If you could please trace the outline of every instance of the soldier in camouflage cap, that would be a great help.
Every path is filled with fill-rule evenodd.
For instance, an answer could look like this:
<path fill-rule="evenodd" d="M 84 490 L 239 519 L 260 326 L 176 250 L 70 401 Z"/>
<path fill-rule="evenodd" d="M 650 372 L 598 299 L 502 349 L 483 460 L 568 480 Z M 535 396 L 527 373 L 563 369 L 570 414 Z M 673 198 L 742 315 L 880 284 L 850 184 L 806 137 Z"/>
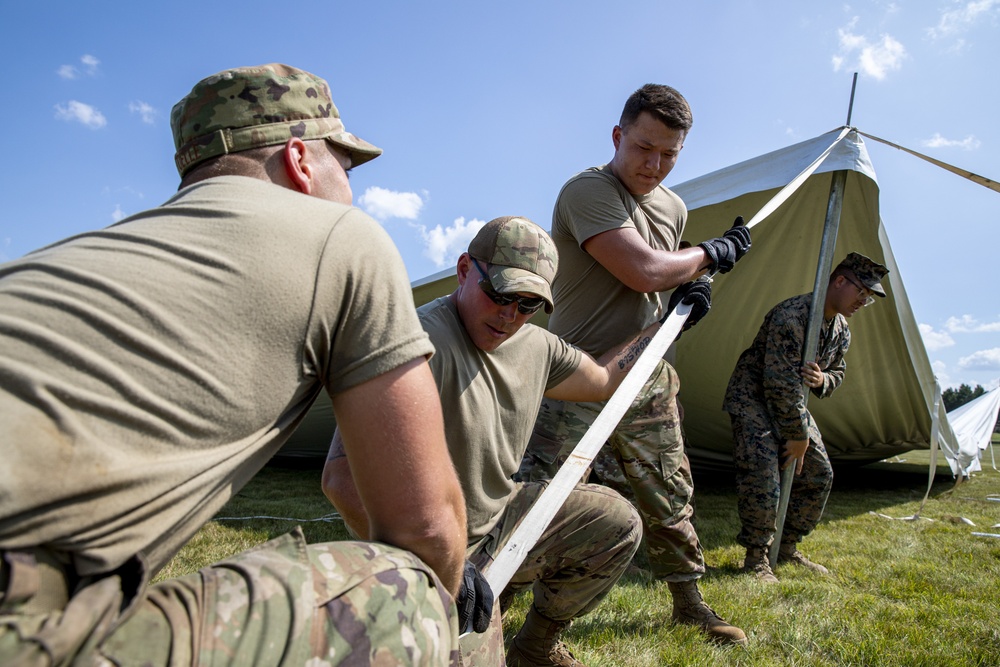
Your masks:
<path fill-rule="evenodd" d="M 550 237 L 534 223 L 523 218 L 509 217 L 495 219 L 483 227 L 469 245 L 469 255 L 491 267 L 488 273 L 492 287 L 500 294 L 523 292 L 544 298 L 546 313 L 552 313 L 551 283 L 554 278 L 558 264 L 556 249 Z"/>
<path fill-rule="evenodd" d="M 742 526 L 736 540 L 747 549 L 743 568 L 764 582 L 778 582 L 767 557 L 774 535 L 780 491 L 780 470 L 795 464 L 796 476 L 792 487 L 779 549 L 778 562 L 795 564 L 826 575 L 827 569 L 804 556 L 796 545 L 817 526 L 832 486 L 833 472 L 818 426 L 805 405 L 805 387 L 819 399 L 831 395 L 842 383 L 846 369 L 845 355 L 852 339 L 846 319 L 886 294 L 881 282 L 889 269 L 861 254 L 852 252 L 832 271 L 825 297 L 822 325 L 814 361 L 803 363 L 805 336 L 810 317 L 812 293 L 795 296 L 780 303 L 768 312 L 750 347 L 741 354 L 727 388 L 723 408 L 730 413 L 734 443 L 738 508 Z"/>
<path fill-rule="evenodd" d="M 352 167 L 380 156 L 382 150 L 346 131 L 326 81 L 303 70 L 282 64 L 267 65 L 229 69 L 210 76 L 197 83 L 189 94 L 174 106 L 171 113 L 171 123 L 176 151 L 175 160 L 178 171 L 182 177 L 194 166 L 212 157 L 259 147 L 285 143 L 291 136 L 303 140 L 324 139 L 350 153 Z"/>
<path fill-rule="evenodd" d="M 546 485 L 539 482 L 514 483 L 511 479 L 523 457 L 542 396 L 571 400 L 604 400 L 611 396 L 660 324 L 655 324 L 596 359 L 527 321 L 543 307 L 551 306 L 550 284 L 557 269 L 557 252 L 548 234 L 524 217 L 502 217 L 485 224 L 457 261 L 458 290 L 418 308 L 419 318 L 437 350 L 430 361 L 445 412 L 446 439 L 464 491 L 468 520 L 468 558 L 482 568 L 498 555 Z M 641 538 L 641 520 L 636 510 L 616 492 L 602 485 L 578 484 L 512 579 L 501 600 L 530 587 L 534 601 L 519 632 L 511 640 L 505 663 L 511 667 L 549 665 L 584 667 L 558 638 L 571 621 L 595 608 L 627 568 Z M 324 488 L 349 525 L 364 537 L 368 522 L 351 489 L 351 470 L 340 455 L 335 438 L 324 474 Z M 499 613 L 495 612 L 486 635 L 470 635 L 461 641 L 466 664 L 505 664 Z"/>
<path fill-rule="evenodd" d="M 290 66 L 228 69 L 199 83 L 171 114 L 182 186 L 167 202 L 101 230 L 76 236 L 0 265 L 0 308 L 6 323 L 0 333 L 0 437 L 4 444 L 4 465 L 0 467 L 0 665 L 138 664 L 289 665 L 323 664 L 450 665 L 459 659 L 457 604 L 471 598 L 462 581 L 467 531 L 462 491 L 445 443 L 440 401 L 426 361 L 434 350 L 412 307 L 412 292 L 399 254 L 381 225 L 353 206 L 346 170 L 381 151 L 345 131 L 324 80 Z M 322 391 L 328 393 L 376 530 L 372 542 L 308 543 L 299 529 L 194 572 L 149 583 L 285 443 Z"/>

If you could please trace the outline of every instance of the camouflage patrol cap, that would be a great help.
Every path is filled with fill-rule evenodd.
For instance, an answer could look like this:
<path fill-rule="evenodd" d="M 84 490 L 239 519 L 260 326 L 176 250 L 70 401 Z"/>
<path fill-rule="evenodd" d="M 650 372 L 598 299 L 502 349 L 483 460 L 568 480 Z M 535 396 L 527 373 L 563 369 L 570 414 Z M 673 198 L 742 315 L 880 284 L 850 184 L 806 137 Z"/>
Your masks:
<path fill-rule="evenodd" d="M 878 296 L 885 297 L 886 293 L 880 283 L 881 279 L 890 272 L 888 268 L 859 253 L 850 252 L 838 266 L 851 271 L 862 283 L 866 287 Z"/>
<path fill-rule="evenodd" d="M 197 83 L 189 94 L 177 103 L 171 111 L 171 125 L 176 150 L 175 162 L 181 177 L 194 166 L 211 157 L 258 147 L 284 143 L 292 137 L 308 140 L 324 138 L 350 153 L 353 167 L 379 156 L 383 151 L 346 131 L 338 110 L 331 98 L 329 87 L 325 80 L 300 69 L 281 64 L 229 69 L 210 76 Z"/>
<path fill-rule="evenodd" d="M 468 252 L 474 258 L 486 263 L 492 287 L 499 293 L 515 293 L 519 292 L 537 295 L 546 300 L 545 311 L 550 314 L 554 305 L 550 287 L 558 266 L 558 255 L 553 242 L 547 233 L 534 223 L 524 217 L 506 216 L 489 221 L 478 233 L 469 246 Z"/>

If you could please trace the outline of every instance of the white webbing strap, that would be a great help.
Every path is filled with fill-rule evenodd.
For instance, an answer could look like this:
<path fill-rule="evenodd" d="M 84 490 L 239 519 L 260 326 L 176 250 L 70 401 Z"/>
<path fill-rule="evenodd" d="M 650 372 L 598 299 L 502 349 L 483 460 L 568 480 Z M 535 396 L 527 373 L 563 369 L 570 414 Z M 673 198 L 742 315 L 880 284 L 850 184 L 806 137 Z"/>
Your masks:
<path fill-rule="evenodd" d="M 850 127 L 845 127 L 831 145 L 781 190 L 746 223 L 747 228 L 752 228 L 772 213 L 800 187 L 816 170 L 829 155 L 837 144 L 851 131 Z"/>
<path fill-rule="evenodd" d="M 515 530 L 494 561 L 483 574 L 498 597 L 579 481 L 604 443 L 614 430 L 644 385 L 671 344 L 679 334 L 691 311 L 690 304 L 680 303 L 657 332 L 576 447 Z"/>

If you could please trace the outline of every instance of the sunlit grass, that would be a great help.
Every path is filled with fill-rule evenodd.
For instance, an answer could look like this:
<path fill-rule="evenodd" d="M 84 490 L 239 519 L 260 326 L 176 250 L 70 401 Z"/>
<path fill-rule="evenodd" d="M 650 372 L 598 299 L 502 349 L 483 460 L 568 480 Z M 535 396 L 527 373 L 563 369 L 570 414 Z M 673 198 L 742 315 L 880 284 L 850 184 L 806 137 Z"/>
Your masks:
<path fill-rule="evenodd" d="M 928 452 L 909 452 L 896 462 L 856 469 L 839 469 L 822 524 L 801 546 L 806 555 L 828 566 L 833 574 L 825 578 L 791 566 L 778 566 L 779 585 L 765 585 L 739 572 L 744 552 L 734 541 L 738 526 L 731 476 L 726 473 L 697 476 L 697 525 L 711 571 L 699 584 L 708 603 L 751 636 L 748 648 L 719 647 L 706 643 L 695 629 L 670 625 L 671 598 L 667 586 L 639 572 L 627 575 L 595 612 L 575 622 L 563 635 L 575 655 L 590 667 L 683 665 L 700 666 L 744 665 L 954 667 L 1000 665 L 1000 539 L 974 536 L 973 532 L 1000 533 L 1000 501 L 1000 474 L 992 469 L 987 451 L 983 470 L 957 486 L 942 458 L 929 499 L 916 520 L 899 520 L 917 514 L 927 487 Z M 317 520 L 332 511 L 320 489 L 319 464 L 308 471 L 268 467 L 228 504 L 219 516 L 270 516 Z M 213 521 L 205 527 L 159 576 L 181 575 L 287 531 L 297 522 L 271 519 Z M 341 522 L 315 521 L 301 524 L 310 542 L 348 538 Z M 528 594 L 520 594 L 504 620 L 509 635 L 519 627 L 530 601 Z"/>

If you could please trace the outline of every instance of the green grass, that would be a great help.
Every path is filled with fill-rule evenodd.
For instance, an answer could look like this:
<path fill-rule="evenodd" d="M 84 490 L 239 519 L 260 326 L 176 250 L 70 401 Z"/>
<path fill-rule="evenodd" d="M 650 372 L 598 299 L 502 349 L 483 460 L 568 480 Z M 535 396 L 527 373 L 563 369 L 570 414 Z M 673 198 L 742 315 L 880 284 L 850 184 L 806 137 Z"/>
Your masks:
<path fill-rule="evenodd" d="M 1000 539 L 973 536 L 971 532 L 1000 533 L 1000 501 L 1000 474 L 992 469 L 987 451 L 983 470 L 957 486 L 942 458 L 930 496 L 916 521 L 894 520 L 877 516 L 912 517 L 919 509 L 927 487 L 928 452 L 909 452 L 895 462 L 838 471 L 822 524 L 802 545 L 804 553 L 831 568 L 827 578 L 790 566 L 778 566 L 779 585 L 765 585 L 739 572 L 744 551 L 733 541 L 738 528 L 731 478 L 727 473 L 696 476 L 696 521 L 710 571 L 700 584 L 706 599 L 721 615 L 744 629 L 751 638 L 748 648 L 718 647 L 705 642 L 694 629 L 670 625 L 671 599 L 666 585 L 637 572 L 626 576 L 596 611 L 574 623 L 563 635 L 577 657 L 589 666 L 736 665 L 955 667 L 1000 665 Z M 324 517 L 332 510 L 320 490 L 320 470 L 296 470 L 268 467 L 226 506 L 219 517 L 264 515 L 308 519 Z M 208 524 L 159 576 L 184 574 L 288 530 L 297 522 L 269 519 L 243 521 L 217 520 Z M 316 521 L 301 524 L 310 542 L 347 538 L 341 522 Z M 504 620 L 508 637 L 518 628 L 530 603 L 529 594 L 520 594 Z"/>

